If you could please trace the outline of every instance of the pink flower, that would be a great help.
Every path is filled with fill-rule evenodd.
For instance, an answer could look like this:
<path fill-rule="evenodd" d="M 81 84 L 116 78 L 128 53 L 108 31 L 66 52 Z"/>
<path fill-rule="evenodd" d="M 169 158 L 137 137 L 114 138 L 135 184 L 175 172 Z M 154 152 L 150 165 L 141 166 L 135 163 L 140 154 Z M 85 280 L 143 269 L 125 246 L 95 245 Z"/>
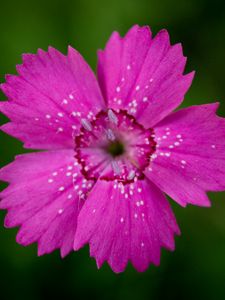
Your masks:
<path fill-rule="evenodd" d="M 62 258 L 72 250 L 77 250 L 88 242 L 90 246 L 90 255 L 95 257 L 99 268 L 106 260 L 115 272 L 123 272 L 129 260 L 138 271 L 144 271 L 150 263 L 160 265 L 160 247 L 174 250 L 174 234 L 180 233 L 177 223 L 164 193 L 166 193 L 182 206 L 190 203 L 201 206 L 209 206 L 210 202 L 205 191 L 220 191 L 225 189 L 225 120 L 216 115 L 217 103 L 195 106 L 173 112 L 181 103 L 192 81 L 194 73 L 183 75 L 186 59 L 183 55 L 180 44 L 170 45 L 168 33 L 163 29 L 152 39 L 149 27 L 134 26 L 123 39 L 117 32 L 113 33 L 104 51 L 99 51 L 98 70 L 98 81 L 80 54 L 69 46 L 67 57 L 50 47 L 47 53 L 39 49 L 37 55 L 29 54 L 23 55 L 23 64 L 17 66 L 18 76 L 7 74 L 5 83 L 0 86 L 9 100 L 0 103 L 0 110 L 12 120 L 1 127 L 3 131 L 21 140 L 26 148 L 39 149 L 45 151 L 16 156 L 15 161 L 0 170 L 0 179 L 11 184 L 1 194 L 0 208 L 9 210 L 5 219 L 5 227 L 21 226 L 16 241 L 25 246 L 34 242 L 38 242 L 38 255 L 49 253 L 60 247 Z"/>

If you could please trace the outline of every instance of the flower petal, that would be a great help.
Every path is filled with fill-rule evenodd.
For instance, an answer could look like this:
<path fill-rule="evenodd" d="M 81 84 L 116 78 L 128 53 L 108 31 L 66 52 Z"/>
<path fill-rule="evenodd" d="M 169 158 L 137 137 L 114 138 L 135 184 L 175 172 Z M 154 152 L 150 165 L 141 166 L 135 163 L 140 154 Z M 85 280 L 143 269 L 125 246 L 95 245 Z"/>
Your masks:
<path fill-rule="evenodd" d="M 100 110 L 105 106 L 98 84 L 93 73 L 82 57 L 73 48 L 69 47 L 68 56 L 65 56 L 56 50 L 50 47 L 48 51 L 39 50 L 37 54 L 27 54 L 23 55 L 23 64 L 16 67 L 20 76 L 10 75 L 6 76 L 6 83 L 1 85 L 1 89 L 9 99 L 9 101 L 0 103 L 0 111 L 7 115 L 11 119 L 12 123 L 8 123 L 0 128 L 5 132 L 18 138 L 24 142 L 26 148 L 45 149 L 52 149 L 73 147 L 73 143 L 72 136 L 77 133 L 80 127 L 80 122 L 82 118 L 91 118 Z"/>
<path fill-rule="evenodd" d="M 108 102 L 108 106 L 115 109 L 125 109 L 131 114 L 135 116 L 138 121 L 148 128 L 154 125 L 176 108 L 183 100 L 184 96 L 192 81 L 194 73 L 183 76 L 186 59 L 183 55 L 180 43 L 171 47 L 168 34 L 166 30 L 160 31 L 152 40 L 149 27 L 142 27 L 134 26 L 122 40 L 117 32 L 113 33 L 104 51 L 99 51 L 98 74 L 100 85 L 105 98 Z"/>
<path fill-rule="evenodd" d="M 205 191 L 220 191 L 225 189 L 225 154 L 224 150 L 225 144 L 225 119 L 217 116 L 216 111 L 219 105 L 215 103 L 190 107 L 179 111 L 172 114 L 159 123 L 155 128 L 155 139 L 157 143 L 157 151 L 153 156 L 150 166 L 145 173 L 151 181 L 152 181 L 163 191 L 180 204 L 184 206 L 188 203 L 203 206 L 209 206 L 210 203 Z"/>
<path fill-rule="evenodd" d="M 23 245 L 27 245 L 37 241 L 39 255 L 50 252 L 57 248 L 61 248 L 61 255 L 64 256 L 71 251 L 76 228 L 77 216 L 83 203 L 82 195 L 88 190 L 87 184 L 82 183 L 83 179 L 79 173 L 79 169 L 75 160 L 73 151 L 69 150 L 60 150 L 56 151 L 43 152 L 23 155 L 18 156 L 14 162 L 5 167 L 0 170 L 0 180 L 10 182 L 10 186 L 0 193 L 1 200 L 0 205 L 0 209 L 9 209 L 5 221 L 5 226 L 10 227 L 21 226 L 20 230 L 17 236 L 17 242 Z"/>
<path fill-rule="evenodd" d="M 108 262 L 114 272 L 122 272 L 125 268 L 129 259 L 138 271 L 143 271 L 148 267 L 149 263 L 159 264 L 160 258 L 160 247 L 162 246 L 172 250 L 174 249 L 174 241 L 173 237 L 174 233 L 179 234 L 179 229 L 177 225 L 173 214 L 166 199 L 157 187 L 150 182 L 146 180 L 124 186 L 120 183 L 102 181 L 98 181 L 89 196 L 79 215 L 77 228 L 74 245 L 75 251 L 86 243 L 90 243 L 90 255 L 96 258 L 98 267 L 100 267 L 104 261 Z"/>

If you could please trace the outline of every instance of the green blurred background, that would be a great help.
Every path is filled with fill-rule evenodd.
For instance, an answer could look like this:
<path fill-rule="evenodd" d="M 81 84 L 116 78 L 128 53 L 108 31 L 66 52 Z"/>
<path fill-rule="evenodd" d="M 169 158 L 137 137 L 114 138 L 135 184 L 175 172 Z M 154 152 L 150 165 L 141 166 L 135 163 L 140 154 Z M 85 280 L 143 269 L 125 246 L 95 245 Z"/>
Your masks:
<path fill-rule="evenodd" d="M 134 0 L 58 1 L 13 0 L 1 2 L 0 10 L 0 81 L 4 82 L 4 73 L 15 73 L 15 65 L 21 62 L 20 55 L 25 52 L 36 52 L 38 47 L 46 49 L 50 44 L 65 53 L 69 43 L 79 50 L 94 69 L 96 65 L 96 49 L 103 48 L 112 31 L 117 30 L 123 35 L 134 23 L 150 25 L 154 34 L 160 29 L 165 28 L 169 30 L 172 42 L 182 42 L 188 61 L 187 71 L 196 70 L 195 80 L 183 106 L 212 102 L 216 100 L 221 101 L 219 114 L 225 117 L 225 86 L 224 82 L 225 62 L 225 2 L 214 0 L 169 0 Z M 15 239 L 16 229 L 7 230 L 3 228 L 3 219 L 6 212 L 0 211 L 0 294 L 0 299 L 43 299 L 57 296 L 64 299 L 94 298 L 103 299 L 225 299 L 225 208 L 224 193 L 211 194 L 212 205 L 210 209 L 194 207 L 182 208 L 173 203 L 173 207 L 183 235 L 176 239 L 176 250 L 173 254 L 162 250 L 161 266 L 157 268 L 152 266 L 144 273 L 138 274 L 130 265 L 123 274 L 114 274 L 106 264 L 98 271 L 93 259 L 89 258 L 87 247 L 77 253 L 73 253 L 62 261 L 58 252 L 38 258 L 35 245 L 25 248 L 16 244 Z M 21 143 L 0 132 L 0 167 L 11 161 L 16 154 L 24 152 Z M 0 116 L 1 125 L 7 118 Z M 5 99 L 2 93 L 0 99 Z"/>

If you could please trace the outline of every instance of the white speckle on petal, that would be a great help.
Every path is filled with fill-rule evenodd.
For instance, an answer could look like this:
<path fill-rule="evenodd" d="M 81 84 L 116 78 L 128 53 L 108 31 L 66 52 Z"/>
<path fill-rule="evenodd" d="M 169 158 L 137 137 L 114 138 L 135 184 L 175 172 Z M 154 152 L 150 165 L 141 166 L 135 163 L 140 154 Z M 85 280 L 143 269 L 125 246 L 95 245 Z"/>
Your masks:
<path fill-rule="evenodd" d="M 68 100 L 67 99 L 63 99 L 62 104 L 66 104 L 64 105 L 68 104 Z"/>
<path fill-rule="evenodd" d="M 143 102 L 147 102 L 148 101 L 148 97 L 143 97 Z"/>
<path fill-rule="evenodd" d="M 63 129 L 64 128 L 60 127 L 57 129 L 57 133 L 62 132 L 63 132 Z"/>

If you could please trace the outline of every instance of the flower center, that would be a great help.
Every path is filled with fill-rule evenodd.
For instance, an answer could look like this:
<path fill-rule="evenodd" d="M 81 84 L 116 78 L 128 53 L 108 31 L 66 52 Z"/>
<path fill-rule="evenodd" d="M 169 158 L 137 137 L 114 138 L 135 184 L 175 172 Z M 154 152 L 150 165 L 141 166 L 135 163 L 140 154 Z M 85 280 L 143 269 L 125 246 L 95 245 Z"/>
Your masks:
<path fill-rule="evenodd" d="M 143 171 L 150 163 L 150 159 L 155 150 L 156 145 L 154 138 L 153 129 L 146 129 L 136 121 L 134 117 L 130 115 L 125 111 L 121 110 L 115 111 L 110 109 L 107 111 L 102 111 L 96 115 L 92 121 L 85 119 L 81 119 L 81 124 L 82 124 L 79 135 L 75 137 L 75 156 L 81 167 L 81 171 L 85 178 L 89 180 L 95 180 L 99 179 L 108 181 L 115 180 L 125 183 L 131 182 L 139 178 L 144 178 Z"/>
<path fill-rule="evenodd" d="M 125 150 L 125 148 L 123 144 L 123 143 L 118 140 L 115 141 L 110 143 L 109 144 L 106 150 L 112 157 L 116 157 L 121 155 L 124 154 Z"/>

